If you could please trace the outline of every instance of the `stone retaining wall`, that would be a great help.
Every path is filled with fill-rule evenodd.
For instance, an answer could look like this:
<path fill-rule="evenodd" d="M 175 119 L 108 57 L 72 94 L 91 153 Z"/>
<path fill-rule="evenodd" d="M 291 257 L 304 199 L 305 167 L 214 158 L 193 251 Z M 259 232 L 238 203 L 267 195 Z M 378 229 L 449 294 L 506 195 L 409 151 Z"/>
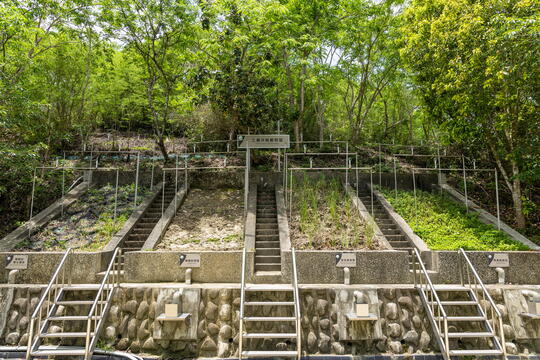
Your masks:
<path fill-rule="evenodd" d="M 222 358 L 238 356 L 238 332 L 240 304 L 240 291 L 238 287 L 193 287 L 156 285 L 145 287 L 128 286 L 118 289 L 99 342 L 100 346 L 107 346 L 136 353 L 147 353 L 165 356 L 200 357 L 217 357 Z M 438 352 L 438 348 L 428 319 L 416 289 L 392 288 L 380 289 L 365 287 L 347 287 L 319 288 L 300 288 L 302 343 L 303 350 L 311 355 L 321 354 L 350 355 L 373 354 L 421 354 Z M 0 331 L 2 345 L 26 345 L 29 317 L 38 301 L 42 287 L 16 287 L 10 304 L 1 303 L 1 311 L 7 314 L 5 325 Z M 506 292 L 514 290 L 491 289 L 491 293 L 504 318 L 508 354 L 529 354 L 540 351 L 539 326 L 528 324 L 517 329 L 505 302 Z M 352 310 L 353 294 L 356 290 L 368 294 L 369 299 L 374 301 L 372 311 L 379 314 L 379 320 L 373 324 L 353 325 L 345 320 L 345 314 Z M 180 299 L 182 311 L 191 313 L 191 322 L 187 325 L 176 324 L 162 325 L 157 319 L 165 301 L 170 303 L 171 299 Z M 260 316 L 292 316 L 279 311 L 277 307 L 257 308 L 254 312 Z M 277 324 L 262 325 L 257 323 L 254 330 L 261 331 L 280 331 Z M 59 309 L 59 313 L 80 314 L 88 310 L 77 310 L 74 306 Z M 258 340 L 254 343 L 244 343 L 251 349 L 266 345 L 269 340 Z M 279 349 L 295 348 L 294 343 L 276 342 L 275 347 Z M 259 301 L 280 299 L 280 293 L 268 293 Z M 452 292 L 441 293 L 442 300 L 452 299 Z M 462 325 L 449 331 L 468 330 Z M 462 339 L 466 343 L 474 344 L 474 339 Z"/>

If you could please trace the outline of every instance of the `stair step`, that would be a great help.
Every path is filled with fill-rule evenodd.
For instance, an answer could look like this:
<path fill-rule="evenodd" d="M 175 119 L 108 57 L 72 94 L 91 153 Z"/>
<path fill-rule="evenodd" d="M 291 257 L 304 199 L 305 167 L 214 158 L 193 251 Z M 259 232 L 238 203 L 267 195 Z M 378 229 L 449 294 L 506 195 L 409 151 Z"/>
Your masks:
<path fill-rule="evenodd" d="M 299 354 L 295 351 L 255 351 L 249 350 L 251 351 L 242 351 L 242 357 L 250 358 L 260 357 L 264 358 L 283 357 L 295 357 Z"/>
<path fill-rule="evenodd" d="M 459 285 L 434 285 L 436 291 L 469 291 L 470 289 L 466 287 Z M 426 288 L 426 290 L 431 290 L 430 288 Z"/>
<path fill-rule="evenodd" d="M 74 285 L 66 286 L 62 287 L 63 290 L 68 291 L 82 291 L 93 290 L 97 290 L 100 288 L 100 284 L 77 284 L 79 285 Z"/>
<path fill-rule="evenodd" d="M 470 321 L 468 322 L 479 321 L 484 321 L 487 319 L 483 316 L 447 316 L 447 319 L 450 323 L 450 321 L 461 322 Z M 433 318 L 436 320 L 443 320 L 443 317 L 437 317 L 439 316 Z"/>
<path fill-rule="evenodd" d="M 471 349 L 469 350 L 450 350 L 449 352 L 450 356 L 488 356 L 501 355 L 504 353 L 500 350 L 486 349 Z"/>
<path fill-rule="evenodd" d="M 242 336 L 245 338 L 261 338 L 265 339 L 274 338 L 296 338 L 296 333 L 247 333 Z"/>
<path fill-rule="evenodd" d="M 468 300 L 468 301 L 462 300 L 464 301 L 440 301 L 441 305 L 446 306 L 468 306 L 466 305 L 473 306 L 479 304 L 475 301 Z M 428 302 L 428 304 L 438 305 L 437 304 L 436 302 Z"/>
<path fill-rule="evenodd" d="M 59 332 L 57 333 L 44 333 L 39 335 L 39 337 L 44 338 L 82 338 L 86 337 L 87 333 L 85 332 Z M 95 333 L 90 333 L 90 336 L 93 337 Z"/>
<path fill-rule="evenodd" d="M 489 332 L 449 332 L 448 334 L 449 338 L 469 338 L 488 337 L 493 337 L 494 335 L 493 333 Z"/>
<path fill-rule="evenodd" d="M 109 273 L 110 276 L 114 275 L 118 275 L 121 276 L 125 275 L 125 271 L 123 270 L 111 270 Z M 101 277 L 106 275 L 106 271 L 101 272 L 97 273 L 98 274 L 96 275 Z"/>
<path fill-rule="evenodd" d="M 270 249 L 268 248 L 276 249 L 280 249 L 280 244 L 279 240 L 260 240 L 256 239 L 255 246 L 256 251 L 259 249 Z"/>
<path fill-rule="evenodd" d="M 263 317 L 253 316 L 251 317 L 244 317 L 244 321 L 259 322 L 271 322 L 276 321 L 287 322 L 294 321 L 297 319 L 294 317 Z"/>
<path fill-rule="evenodd" d="M 249 284 L 244 287 L 245 291 L 293 291 L 293 287 L 291 285 L 281 284 Z"/>
<path fill-rule="evenodd" d="M 37 350 L 31 351 L 31 355 L 36 357 L 53 356 L 85 356 L 85 349 L 80 347 L 64 346 L 49 347 L 47 346 L 41 346 Z"/>
<path fill-rule="evenodd" d="M 275 264 L 280 264 L 281 262 L 281 256 L 279 255 L 257 255 L 256 254 L 255 259 L 256 264 L 270 264 L 268 263 Z"/>
<path fill-rule="evenodd" d="M 89 317 L 87 316 L 82 315 L 80 316 L 75 316 L 71 315 L 73 316 L 56 316 L 48 317 L 47 319 L 51 321 L 79 321 L 88 320 Z M 98 319 L 102 318 L 99 316 L 91 316 L 92 320 Z"/>
<path fill-rule="evenodd" d="M 264 264 L 255 264 L 255 270 L 256 272 L 263 271 L 281 271 L 281 264 L 272 264 L 268 263 Z"/>
<path fill-rule="evenodd" d="M 257 248 L 256 246 L 255 251 L 255 256 L 262 256 L 266 255 L 275 256 L 280 256 L 281 252 L 279 247 L 269 248 Z"/>
<path fill-rule="evenodd" d="M 282 301 L 248 301 L 244 302 L 245 307 L 246 306 L 294 306 L 295 304 L 294 302 Z"/>
<path fill-rule="evenodd" d="M 257 216 L 257 220 L 264 219 L 275 219 L 276 217 L 276 213 L 258 213 Z"/>
<path fill-rule="evenodd" d="M 264 224 L 275 223 L 277 224 L 277 218 L 273 217 L 274 218 L 258 218 L 256 219 L 256 223 Z"/>
<path fill-rule="evenodd" d="M 70 306 L 86 306 L 91 305 L 95 302 L 92 300 L 70 300 L 68 301 L 64 300 L 62 301 L 57 301 L 56 303 L 57 305 Z M 98 301 L 98 304 L 104 304 L 107 302 L 105 301 Z"/>

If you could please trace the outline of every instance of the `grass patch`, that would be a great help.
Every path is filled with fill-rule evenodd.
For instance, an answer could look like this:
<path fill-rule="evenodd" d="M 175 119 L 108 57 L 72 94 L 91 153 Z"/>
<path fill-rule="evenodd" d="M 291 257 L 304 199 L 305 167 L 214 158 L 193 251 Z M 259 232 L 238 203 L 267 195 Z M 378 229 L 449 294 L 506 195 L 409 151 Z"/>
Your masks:
<path fill-rule="evenodd" d="M 358 213 L 351 200 L 344 192 L 340 181 L 336 179 L 329 179 L 322 177 L 315 180 L 305 175 L 302 180 L 293 185 L 293 191 L 291 233 L 296 248 L 301 249 L 352 249 L 375 248 L 372 235 L 369 239 L 365 236 L 365 228 Z"/>
<path fill-rule="evenodd" d="M 401 216 L 407 221 L 415 233 L 423 239 L 432 250 L 456 250 L 460 248 L 467 250 L 491 251 L 528 250 L 528 247 L 512 239 L 502 231 L 497 230 L 490 225 L 482 223 L 478 218 L 478 214 L 474 212 L 468 212 L 465 207 L 443 196 L 423 191 L 417 191 L 416 206 L 413 191 L 398 190 L 397 199 L 393 190 L 382 188 L 381 192 Z"/>

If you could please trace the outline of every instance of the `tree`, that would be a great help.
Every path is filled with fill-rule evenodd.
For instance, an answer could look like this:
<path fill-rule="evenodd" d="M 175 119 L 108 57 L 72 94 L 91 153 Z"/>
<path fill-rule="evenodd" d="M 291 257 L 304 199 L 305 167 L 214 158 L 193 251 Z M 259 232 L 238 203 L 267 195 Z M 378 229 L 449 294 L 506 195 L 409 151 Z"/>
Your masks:
<path fill-rule="evenodd" d="M 524 177 L 523 169 L 532 166 L 540 150 L 534 146 L 539 136 L 540 69 L 540 49 L 538 42 L 540 6 L 537 2 L 526 0 L 488 0 L 480 2 L 469 0 L 444 1 L 440 0 L 414 0 L 405 13 L 406 23 L 402 30 L 405 43 L 403 56 L 415 74 L 420 93 L 429 111 L 429 117 L 448 131 L 448 140 L 480 148 L 487 147 L 512 195 L 517 226 L 522 229 L 526 224 L 523 208 L 524 195 L 522 189 Z"/>
<path fill-rule="evenodd" d="M 192 2 L 180 0 L 108 0 L 103 5 L 103 18 L 108 28 L 110 35 L 118 39 L 128 48 L 137 54 L 145 70 L 145 81 L 148 106 L 151 115 L 154 138 L 165 159 L 169 160 L 164 140 L 173 108 L 174 97 L 180 95 L 183 88 L 182 83 L 186 83 L 193 66 L 192 62 L 198 29 L 195 22 L 197 10 Z"/>

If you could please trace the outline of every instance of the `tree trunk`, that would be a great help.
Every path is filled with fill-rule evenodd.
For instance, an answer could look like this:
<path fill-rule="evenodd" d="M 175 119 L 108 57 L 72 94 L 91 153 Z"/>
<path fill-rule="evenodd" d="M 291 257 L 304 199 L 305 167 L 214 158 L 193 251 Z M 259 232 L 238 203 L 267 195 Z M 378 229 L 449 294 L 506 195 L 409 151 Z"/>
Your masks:
<path fill-rule="evenodd" d="M 155 140 L 163 156 L 164 160 L 164 162 L 168 162 L 169 159 L 164 140 L 163 136 L 157 135 L 156 136 Z"/>
<path fill-rule="evenodd" d="M 522 196 L 521 186 L 521 182 L 519 178 L 519 170 L 516 163 L 512 160 L 512 170 L 513 174 L 512 187 L 512 197 L 514 205 L 516 221 L 516 228 L 523 229 L 526 225 L 526 221 L 525 217 L 523 213 L 523 204 L 521 196 Z"/>

